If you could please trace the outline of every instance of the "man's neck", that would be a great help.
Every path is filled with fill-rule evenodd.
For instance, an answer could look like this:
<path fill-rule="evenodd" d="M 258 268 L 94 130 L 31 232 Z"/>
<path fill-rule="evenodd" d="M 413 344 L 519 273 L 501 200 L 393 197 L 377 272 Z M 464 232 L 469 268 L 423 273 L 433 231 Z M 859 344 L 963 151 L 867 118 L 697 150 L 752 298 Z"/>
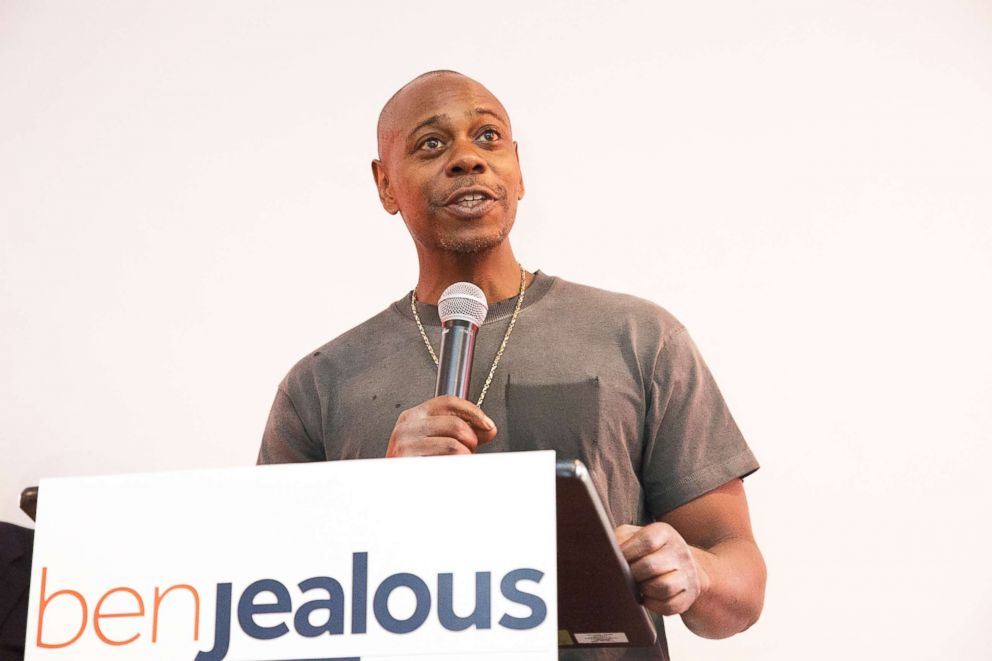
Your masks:
<path fill-rule="evenodd" d="M 513 254 L 507 240 L 492 250 L 470 254 L 446 252 L 428 253 L 419 250 L 420 273 L 415 295 L 419 301 L 435 305 L 444 289 L 456 282 L 471 282 L 480 287 L 485 294 L 489 304 L 515 296 L 520 292 L 521 268 Z M 534 276 L 525 272 L 525 285 L 530 283 Z"/>

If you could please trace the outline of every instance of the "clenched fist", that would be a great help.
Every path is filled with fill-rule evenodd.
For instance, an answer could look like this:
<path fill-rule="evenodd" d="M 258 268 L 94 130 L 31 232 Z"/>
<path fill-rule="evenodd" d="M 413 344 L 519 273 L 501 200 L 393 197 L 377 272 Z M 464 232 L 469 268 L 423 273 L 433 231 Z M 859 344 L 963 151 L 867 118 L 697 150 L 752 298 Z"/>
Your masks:
<path fill-rule="evenodd" d="M 619 526 L 615 532 L 620 549 L 630 566 L 633 576 L 644 599 L 644 605 L 651 610 L 662 615 L 682 614 L 688 610 L 705 590 L 709 579 L 696 562 L 690 547 L 672 525 L 656 522 L 643 527 L 628 525 Z"/>
<path fill-rule="evenodd" d="M 491 441 L 497 432 L 494 422 L 486 416 L 479 407 L 469 401 L 452 396 L 439 396 L 400 413 L 389 440 L 386 455 L 391 457 L 460 454 L 471 454 L 481 444 Z"/>

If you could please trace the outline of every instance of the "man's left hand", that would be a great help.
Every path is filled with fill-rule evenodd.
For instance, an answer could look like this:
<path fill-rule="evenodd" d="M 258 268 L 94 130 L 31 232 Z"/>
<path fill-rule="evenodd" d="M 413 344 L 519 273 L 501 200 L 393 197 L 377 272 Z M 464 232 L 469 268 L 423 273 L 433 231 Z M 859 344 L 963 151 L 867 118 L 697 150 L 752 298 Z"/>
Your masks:
<path fill-rule="evenodd" d="M 623 525 L 616 528 L 615 533 L 620 549 L 631 568 L 633 576 L 644 599 L 644 605 L 651 610 L 662 615 L 682 614 L 687 611 L 707 588 L 709 581 L 708 577 L 695 560 L 692 549 L 674 527 L 661 521 L 644 526 Z"/>

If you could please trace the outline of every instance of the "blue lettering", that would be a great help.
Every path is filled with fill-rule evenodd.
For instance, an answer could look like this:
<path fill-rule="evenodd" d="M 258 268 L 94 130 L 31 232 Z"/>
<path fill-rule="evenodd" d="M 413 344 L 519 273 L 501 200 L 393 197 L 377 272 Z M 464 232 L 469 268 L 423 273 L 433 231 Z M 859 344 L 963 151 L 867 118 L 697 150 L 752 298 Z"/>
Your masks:
<path fill-rule="evenodd" d="M 453 608 L 453 573 L 443 573 L 438 575 L 438 613 L 439 621 L 445 629 L 452 631 L 461 631 L 473 626 L 479 629 L 491 629 L 491 572 L 477 572 L 475 576 L 475 607 L 472 613 L 466 617 L 462 617 L 455 614 Z"/>
<path fill-rule="evenodd" d="M 364 552 L 353 553 L 352 590 L 352 621 L 351 632 L 355 634 L 366 634 L 367 597 L 368 593 L 368 554 Z"/>
<path fill-rule="evenodd" d="M 220 661 L 225 658 L 229 648 L 231 615 L 232 583 L 219 583 L 217 587 L 217 597 L 216 602 L 214 646 L 210 651 L 199 651 L 194 661 Z"/>
<path fill-rule="evenodd" d="M 328 594 L 328 599 L 311 601 L 302 605 L 295 615 L 294 622 L 296 632 L 305 637 L 316 637 L 324 633 L 333 634 L 342 634 L 344 630 L 344 594 L 343 589 L 339 582 L 332 578 L 326 577 L 314 577 L 304 581 L 299 584 L 300 589 L 305 592 L 315 589 L 324 589 Z M 311 625 L 310 616 L 316 610 L 328 610 L 327 622 L 320 626 Z"/>
<path fill-rule="evenodd" d="M 530 608 L 531 612 L 529 616 L 522 618 L 504 614 L 499 621 L 500 625 L 508 629 L 521 630 L 535 628 L 543 622 L 547 614 L 547 608 L 545 602 L 539 597 L 530 593 L 523 592 L 518 589 L 516 584 L 520 581 L 530 581 L 539 583 L 543 577 L 544 573 L 538 570 L 529 568 L 522 568 L 511 571 L 502 579 L 500 587 L 502 595 L 508 600 Z"/>
<path fill-rule="evenodd" d="M 260 640 L 280 638 L 291 631 L 286 620 L 266 627 L 256 622 L 256 616 L 266 614 L 293 614 L 292 625 L 301 637 L 314 638 L 324 635 L 343 635 L 345 630 L 346 594 L 341 582 L 329 576 L 318 576 L 306 579 L 297 585 L 303 594 L 322 589 L 328 596 L 304 602 L 295 612 L 290 594 L 285 585 L 274 579 L 261 579 L 250 584 L 242 593 L 237 605 L 238 624 L 247 636 Z M 386 578 L 376 589 L 373 596 L 372 611 L 377 622 L 386 632 L 404 634 L 420 629 L 431 613 L 433 596 L 426 582 L 413 573 L 397 573 Z M 460 615 L 454 611 L 454 573 L 437 573 L 437 612 L 439 623 L 448 631 L 483 630 L 492 629 L 492 573 L 475 571 L 474 604 L 471 611 Z M 515 630 L 534 629 L 547 619 L 547 605 L 539 595 L 520 589 L 521 582 L 541 583 L 545 573 L 533 568 L 519 568 L 507 573 L 499 583 L 503 598 L 530 610 L 523 618 L 505 612 L 497 623 L 504 628 Z M 217 588 L 213 649 L 198 652 L 194 661 L 223 661 L 229 652 L 231 637 L 232 607 L 232 583 L 218 583 Z M 351 634 L 365 634 L 367 629 L 368 601 L 368 552 L 352 553 L 351 610 Z M 413 613 L 405 619 L 396 618 L 389 608 L 390 597 L 399 588 L 411 590 L 415 602 Z M 255 603 L 265 593 L 272 597 Z M 326 615 L 314 615 L 320 611 L 326 611 Z"/>
<path fill-rule="evenodd" d="M 278 581 L 271 579 L 261 579 L 248 586 L 240 598 L 238 606 L 238 621 L 243 631 L 248 635 L 254 638 L 264 640 L 274 639 L 286 634 L 289 630 L 288 626 L 284 623 L 269 627 L 260 626 L 254 620 L 255 614 L 272 613 L 286 613 L 291 612 L 292 608 L 290 596 L 285 586 Z M 268 592 L 276 596 L 276 603 L 266 604 L 254 604 L 255 597 L 264 592 Z"/>
<path fill-rule="evenodd" d="M 384 580 L 377 589 L 374 596 L 373 611 L 378 622 L 383 628 L 392 633 L 408 633 L 417 629 L 423 624 L 429 613 L 431 605 L 431 597 L 429 589 L 424 581 L 414 574 L 406 573 L 397 573 Z M 414 613 L 407 620 L 401 620 L 393 617 L 388 608 L 388 599 L 392 592 L 399 587 L 409 588 L 414 594 L 416 602 Z"/>

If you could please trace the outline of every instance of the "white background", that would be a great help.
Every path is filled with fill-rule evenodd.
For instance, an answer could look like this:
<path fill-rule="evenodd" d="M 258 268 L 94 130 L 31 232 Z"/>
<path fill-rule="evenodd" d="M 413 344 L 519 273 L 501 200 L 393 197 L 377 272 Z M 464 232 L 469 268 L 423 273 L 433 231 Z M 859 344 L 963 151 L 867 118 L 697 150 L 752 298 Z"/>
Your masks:
<path fill-rule="evenodd" d="M 673 659 L 987 659 L 992 608 L 987 473 L 992 417 L 992 296 L 992 4 L 965 1 L 604 3 L 52 2 L 0 0 L 0 518 L 27 523 L 14 504 L 21 488 L 49 476 L 251 464 L 277 383 L 297 358 L 408 292 L 416 278 L 414 252 L 400 220 L 381 211 L 369 174 L 377 112 L 392 92 L 417 73 L 454 67 L 486 83 L 511 112 L 527 187 L 512 237 L 525 267 L 656 300 L 687 323 L 764 468 L 747 482 L 755 529 L 771 569 L 763 621 L 744 634 L 721 643 L 696 639 L 675 619 L 668 622 Z"/>

